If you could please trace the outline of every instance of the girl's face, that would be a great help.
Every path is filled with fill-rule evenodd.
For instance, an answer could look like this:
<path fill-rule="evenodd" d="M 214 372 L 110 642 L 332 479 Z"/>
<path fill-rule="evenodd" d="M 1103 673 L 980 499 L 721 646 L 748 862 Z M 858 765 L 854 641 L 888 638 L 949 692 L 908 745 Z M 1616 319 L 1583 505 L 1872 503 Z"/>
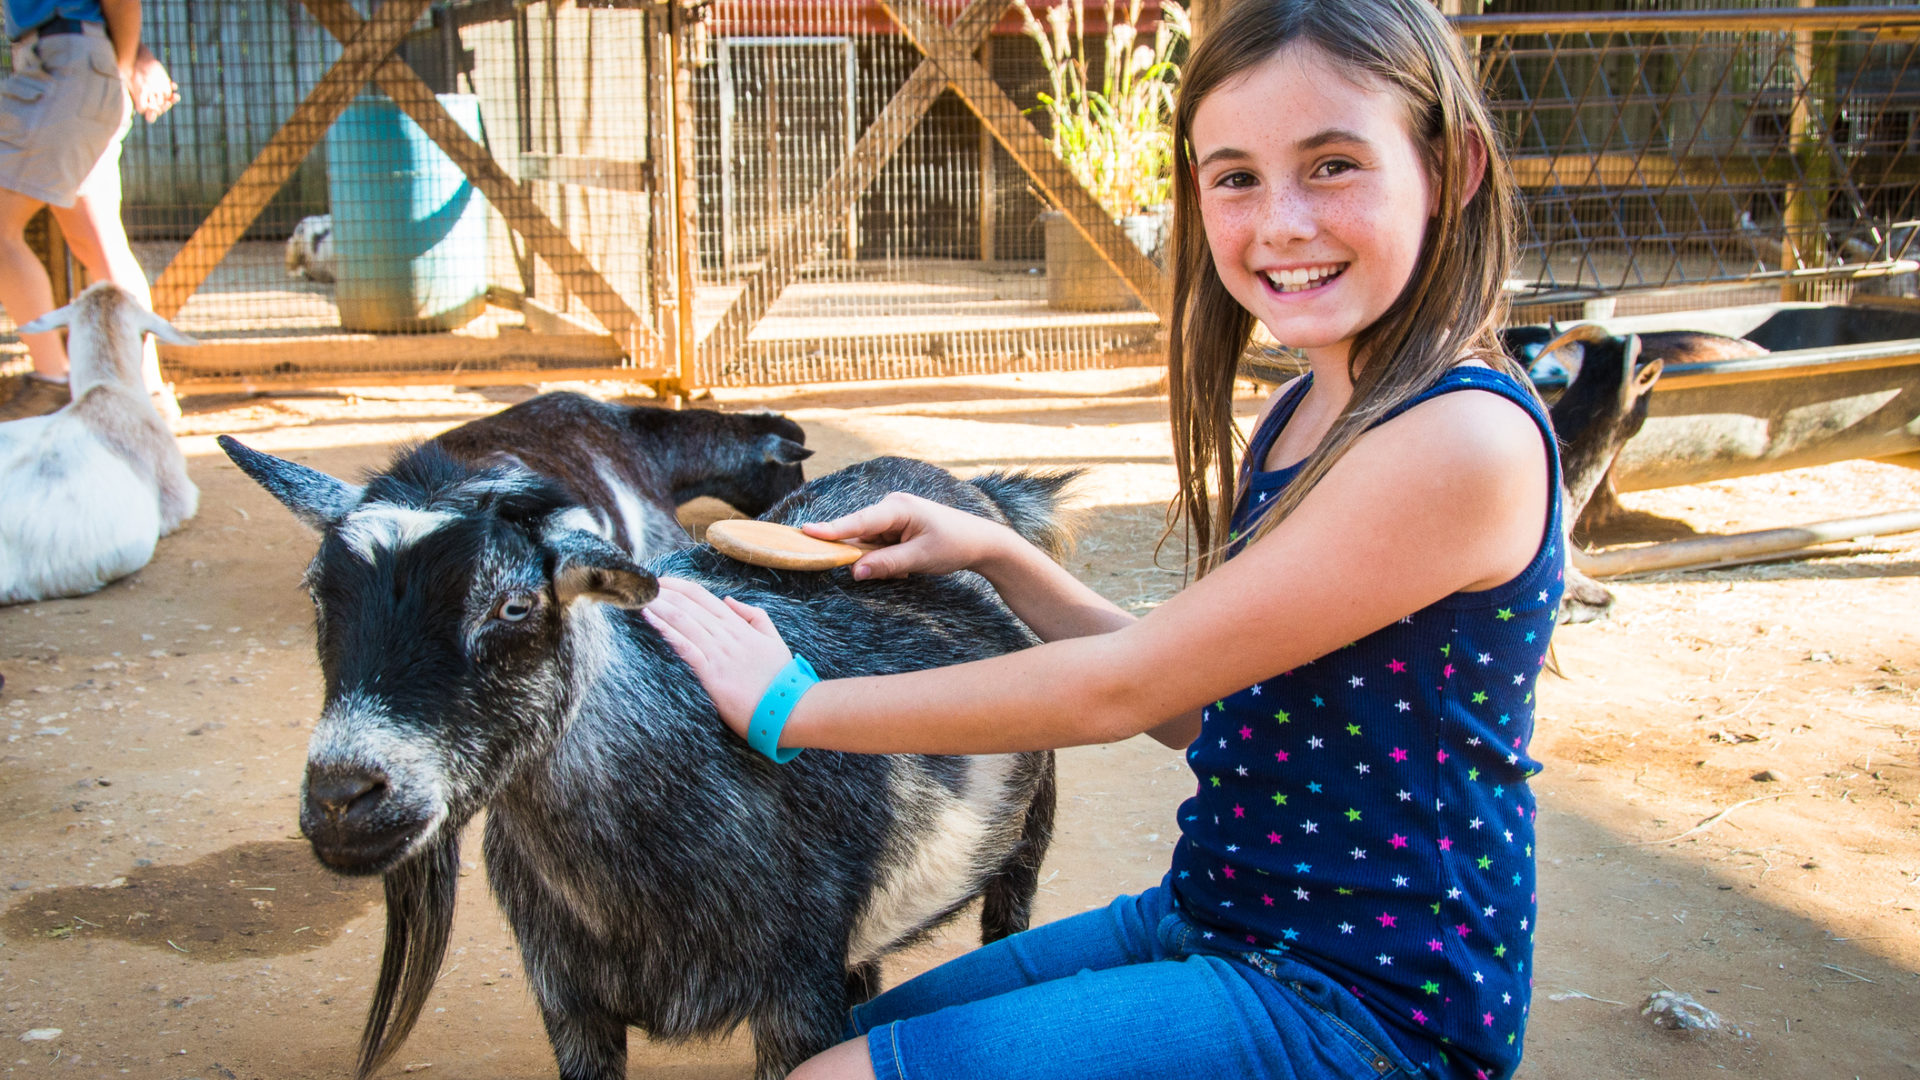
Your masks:
<path fill-rule="evenodd" d="M 1433 185 L 1400 96 L 1363 75 L 1360 81 L 1314 46 L 1294 43 L 1208 94 L 1195 111 L 1191 133 L 1201 216 L 1217 272 L 1230 293 L 1280 341 L 1318 359 L 1345 364 L 1354 337 L 1389 309 L 1412 275 L 1433 205 Z"/>

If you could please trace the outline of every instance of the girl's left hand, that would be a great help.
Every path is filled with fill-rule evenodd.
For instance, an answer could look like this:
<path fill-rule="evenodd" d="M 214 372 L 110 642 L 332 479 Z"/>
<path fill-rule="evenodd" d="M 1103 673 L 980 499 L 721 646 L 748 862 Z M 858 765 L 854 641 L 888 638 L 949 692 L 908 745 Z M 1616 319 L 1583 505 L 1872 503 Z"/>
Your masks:
<path fill-rule="evenodd" d="M 743 738 L 761 698 L 792 655 L 763 610 L 729 598 L 718 598 L 696 582 L 661 576 L 659 595 L 644 608 L 642 613 L 699 678 L 729 729 Z"/>

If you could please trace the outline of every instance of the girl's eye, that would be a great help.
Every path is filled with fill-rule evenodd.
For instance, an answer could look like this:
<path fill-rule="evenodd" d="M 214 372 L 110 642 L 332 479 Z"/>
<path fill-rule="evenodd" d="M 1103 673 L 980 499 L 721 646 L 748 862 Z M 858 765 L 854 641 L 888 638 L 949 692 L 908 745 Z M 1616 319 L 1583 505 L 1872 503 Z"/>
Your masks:
<path fill-rule="evenodd" d="M 1352 171 L 1357 167 L 1354 163 L 1342 160 L 1336 160 L 1323 163 L 1317 171 L 1320 175 L 1328 177 L 1335 176 Z"/>
<path fill-rule="evenodd" d="M 495 609 L 495 617 L 506 622 L 519 622 L 525 620 L 536 608 L 536 598 L 531 594 L 511 594 L 500 601 Z"/>
<path fill-rule="evenodd" d="M 1215 186 L 1230 188 L 1242 188 L 1250 186 L 1256 182 L 1251 173 L 1243 171 L 1233 171 L 1221 175 L 1215 179 Z"/>

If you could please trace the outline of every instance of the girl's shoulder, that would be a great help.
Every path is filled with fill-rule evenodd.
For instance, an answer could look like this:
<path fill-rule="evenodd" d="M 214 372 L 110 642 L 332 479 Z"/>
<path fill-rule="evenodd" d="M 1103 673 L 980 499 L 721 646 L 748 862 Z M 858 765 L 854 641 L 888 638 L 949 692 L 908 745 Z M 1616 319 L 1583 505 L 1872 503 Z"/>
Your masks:
<path fill-rule="evenodd" d="M 1550 423 L 1531 390 L 1513 376 L 1478 361 L 1464 361 L 1445 373 L 1435 385 L 1362 437 L 1361 444 L 1372 443 L 1371 451 L 1392 456 L 1411 455 L 1425 467 L 1469 481 L 1490 482 L 1502 487 L 1517 483 L 1531 484 L 1543 469 L 1557 465 L 1557 447 L 1553 444 Z"/>

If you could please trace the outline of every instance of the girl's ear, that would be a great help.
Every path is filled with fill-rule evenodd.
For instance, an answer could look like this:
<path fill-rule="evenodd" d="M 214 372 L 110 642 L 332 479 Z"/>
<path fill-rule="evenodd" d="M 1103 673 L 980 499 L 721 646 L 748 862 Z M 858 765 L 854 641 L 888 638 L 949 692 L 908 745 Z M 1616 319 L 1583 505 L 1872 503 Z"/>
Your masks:
<path fill-rule="evenodd" d="M 1463 210 L 1478 192 L 1486 176 L 1488 165 L 1489 149 L 1480 132 L 1471 128 L 1466 131 L 1463 148 L 1465 153 L 1465 174 L 1459 205 Z"/>

